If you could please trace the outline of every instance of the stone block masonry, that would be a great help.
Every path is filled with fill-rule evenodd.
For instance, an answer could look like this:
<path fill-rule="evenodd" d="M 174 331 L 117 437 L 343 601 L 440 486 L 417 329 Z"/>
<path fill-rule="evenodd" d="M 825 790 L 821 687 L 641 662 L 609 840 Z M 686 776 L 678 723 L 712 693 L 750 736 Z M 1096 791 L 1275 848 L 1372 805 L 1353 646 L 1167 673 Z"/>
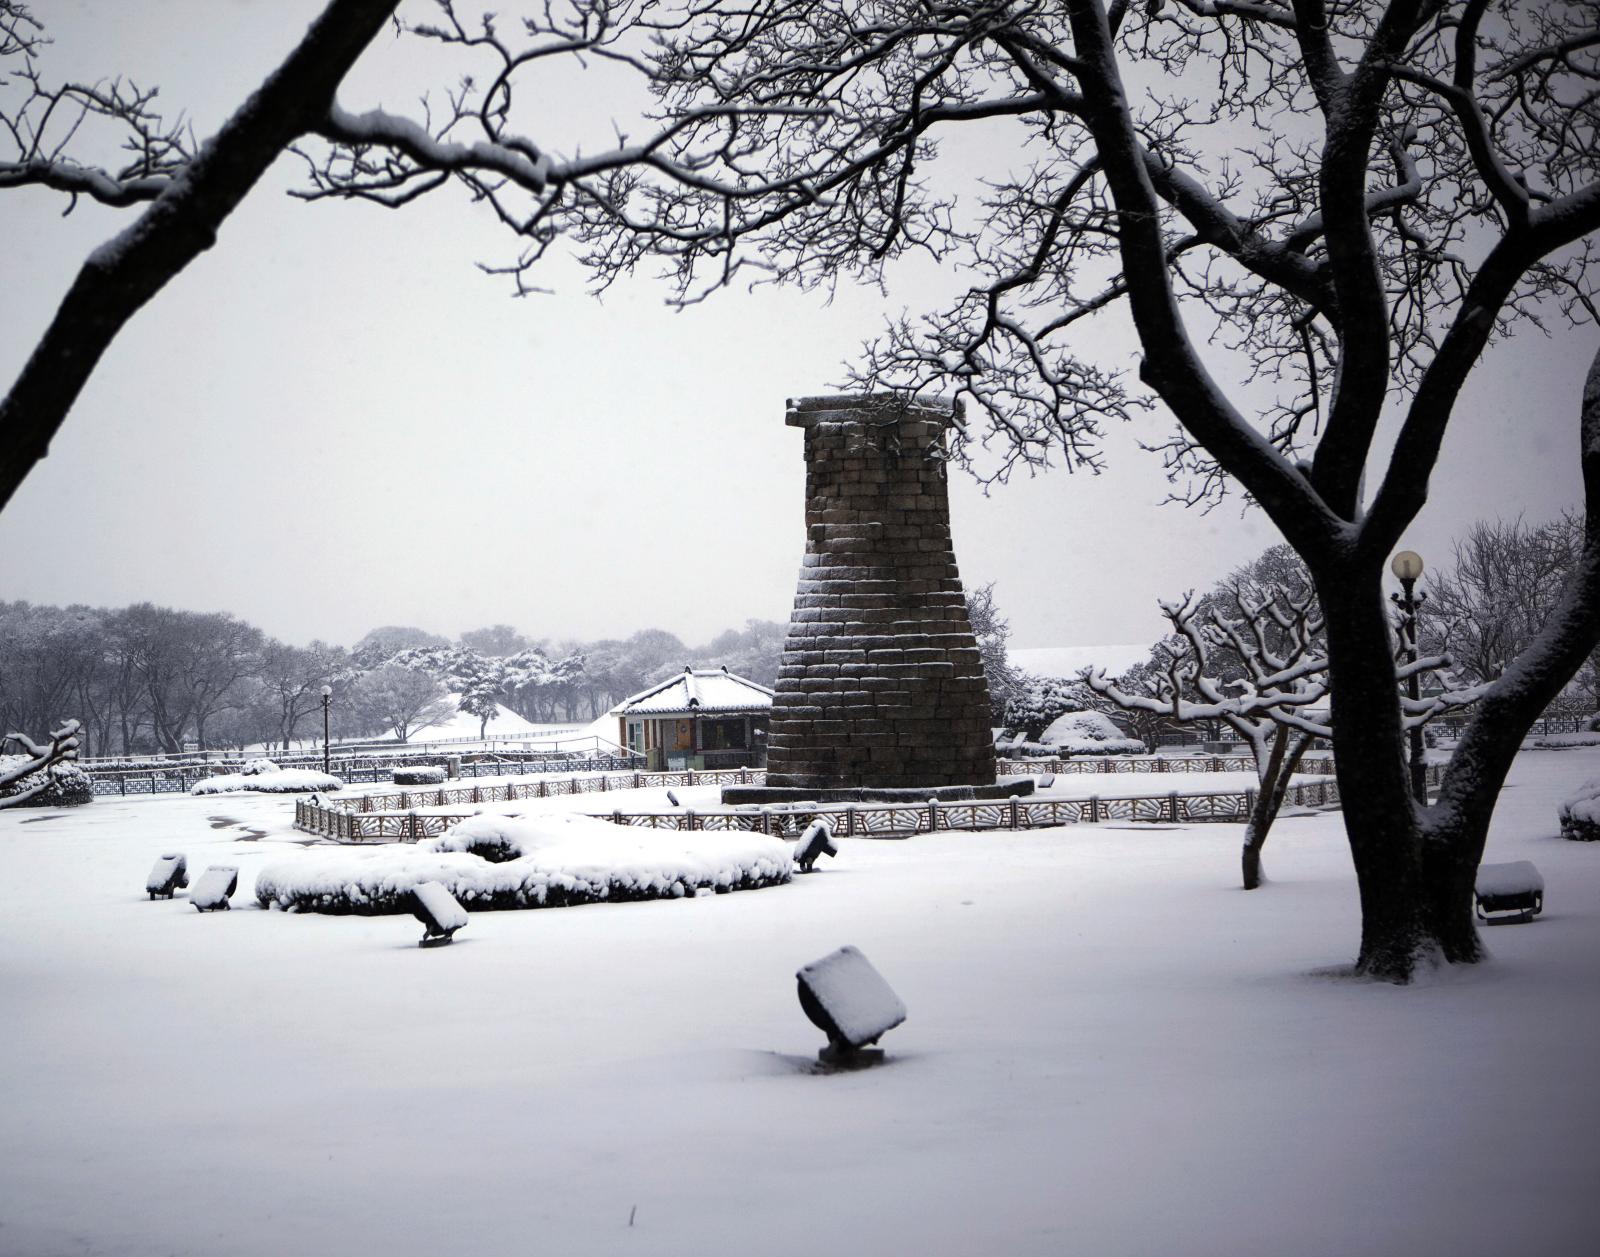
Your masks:
<path fill-rule="evenodd" d="M 775 695 L 769 738 L 767 787 L 798 790 L 903 789 L 990 785 L 996 780 L 988 692 L 952 547 L 947 489 L 945 433 L 953 414 L 952 406 L 874 394 L 790 400 L 786 422 L 805 431 L 807 543 Z"/>

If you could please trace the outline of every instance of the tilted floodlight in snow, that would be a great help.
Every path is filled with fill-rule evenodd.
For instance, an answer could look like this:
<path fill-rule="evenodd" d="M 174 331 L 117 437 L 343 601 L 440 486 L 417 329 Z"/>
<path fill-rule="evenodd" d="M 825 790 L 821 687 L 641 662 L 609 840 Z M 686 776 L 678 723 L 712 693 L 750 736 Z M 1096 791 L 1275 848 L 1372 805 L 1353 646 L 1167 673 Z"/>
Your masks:
<path fill-rule="evenodd" d="M 1475 895 L 1477 915 L 1487 923 L 1530 922 L 1542 909 L 1544 882 L 1535 865 L 1529 861 L 1518 861 L 1480 865 L 1475 879 Z"/>
<path fill-rule="evenodd" d="M 226 910 L 230 908 L 229 900 L 238 887 L 238 867 L 225 865 L 212 865 L 206 870 L 195 883 L 190 892 L 189 901 L 200 911 Z"/>
<path fill-rule="evenodd" d="M 666 794 L 669 804 L 674 807 L 680 806 L 679 800 L 675 793 L 669 789 Z"/>
<path fill-rule="evenodd" d="M 799 1001 L 808 1019 L 826 1034 L 830 1043 L 818 1056 L 826 1063 L 846 1061 L 907 1018 L 905 1005 L 860 951 L 852 946 L 845 946 L 797 971 Z"/>
<path fill-rule="evenodd" d="M 832 839 L 831 825 L 825 819 L 817 818 L 810 824 L 796 844 L 794 858 L 802 872 L 811 873 L 816 860 L 822 855 L 836 857 L 839 851 Z"/>
<path fill-rule="evenodd" d="M 160 855 L 147 878 L 146 889 L 151 900 L 159 896 L 170 900 L 177 889 L 188 887 L 185 855 L 180 852 Z"/>
<path fill-rule="evenodd" d="M 413 916 L 424 925 L 424 934 L 418 946 L 427 947 L 448 944 L 457 930 L 468 923 L 468 914 L 446 887 L 436 880 L 417 884 L 411 891 L 408 905 Z"/>

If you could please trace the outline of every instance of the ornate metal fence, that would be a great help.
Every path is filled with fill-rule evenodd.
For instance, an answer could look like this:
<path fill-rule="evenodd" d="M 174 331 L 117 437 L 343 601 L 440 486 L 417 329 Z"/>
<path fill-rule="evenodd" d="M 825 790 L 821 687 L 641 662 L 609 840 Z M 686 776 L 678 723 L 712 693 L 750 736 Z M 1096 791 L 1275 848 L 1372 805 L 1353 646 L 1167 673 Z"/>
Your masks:
<path fill-rule="evenodd" d="M 86 769 L 95 794 L 120 796 L 165 793 L 186 793 L 194 784 L 224 772 L 238 771 L 239 764 L 191 765 L 161 769 Z M 501 759 L 462 763 L 459 770 L 461 779 L 531 775 L 558 771 L 597 772 L 628 771 L 640 758 L 629 754 L 511 760 Z M 442 757 L 420 756 L 413 760 L 395 759 L 333 762 L 334 775 L 349 784 L 369 784 L 390 780 L 395 767 L 415 764 L 443 766 Z M 284 767 L 321 767 L 320 758 L 314 761 L 291 763 L 274 760 Z"/>
<path fill-rule="evenodd" d="M 1018 830 L 1112 821 L 1181 824 L 1245 821 L 1255 803 L 1256 791 L 1248 789 L 1139 796 L 1096 796 L 1080 799 L 1010 799 L 912 803 L 859 803 L 830 806 L 637 812 L 617 810 L 589 814 L 615 824 L 654 829 L 756 832 L 792 836 L 817 817 L 828 817 L 839 837 L 888 838 L 938 831 Z M 414 811 L 357 811 L 305 799 L 296 801 L 296 828 L 341 842 L 412 842 L 441 833 L 475 813 L 421 813 Z M 1301 807 L 1335 807 L 1342 801 L 1337 781 L 1326 779 L 1291 785 L 1285 803 Z M 726 783 L 760 776 L 753 770 L 694 773 L 692 779 L 661 782 L 661 778 L 685 779 L 689 773 L 632 773 L 647 784 L 710 784 L 712 778 Z M 379 799 L 406 797 L 409 807 L 446 807 L 465 802 L 494 801 L 453 798 L 467 790 L 406 792 L 403 796 L 372 796 Z M 601 787 L 583 788 L 575 783 L 597 779 L 573 779 L 568 782 L 523 783 L 527 792 L 508 797 L 529 798 L 561 793 L 598 793 Z M 1443 773 L 1439 765 L 1429 765 L 1428 784 L 1436 789 Z M 538 794 L 534 788 L 570 786 Z"/>

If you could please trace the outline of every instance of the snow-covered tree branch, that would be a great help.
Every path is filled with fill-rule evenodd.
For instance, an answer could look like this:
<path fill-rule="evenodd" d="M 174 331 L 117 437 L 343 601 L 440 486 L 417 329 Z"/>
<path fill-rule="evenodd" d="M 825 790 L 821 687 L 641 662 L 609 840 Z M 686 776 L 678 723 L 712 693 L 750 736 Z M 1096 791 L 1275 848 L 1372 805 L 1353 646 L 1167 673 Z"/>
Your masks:
<path fill-rule="evenodd" d="M 1324 620 L 1308 577 L 1263 588 L 1245 570 L 1235 575 L 1220 591 L 1200 600 L 1191 590 L 1180 601 L 1159 603 L 1173 634 L 1155 649 L 1144 690 L 1127 690 L 1096 668 L 1084 671 L 1082 681 L 1123 710 L 1158 715 L 1176 723 L 1219 722 L 1234 731 L 1252 754 L 1259 782 L 1243 839 L 1242 870 L 1244 889 L 1255 889 L 1262 881 L 1261 852 L 1298 764 L 1314 739 L 1334 736 L 1329 714 L 1329 668 Z M 1476 701 L 1482 690 L 1434 686 L 1418 700 L 1402 699 L 1406 728 L 1417 728 L 1437 716 Z M 1450 658 L 1445 654 L 1410 658 L 1407 642 L 1394 640 L 1392 673 L 1397 690 L 1412 676 L 1437 675 L 1449 679 Z M 1253 566 L 1259 568 L 1275 556 L 1271 550 Z"/>
<path fill-rule="evenodd" d="M 152 113 L 152 94 L 124 85 L 45 87 L 32 62 L 41 44 L 29 36 L 38 26 L 25 6 L 7 0 L 0 54 L 22 66 L 0 81 L 0 91 L 21 87 L 21 99 L 0 98 L 0 135 L 14 151 L 0 162 L 0 188 L 38 184 L 112 204 L 144 206 L 137 219 L 88 256 L 46 331 L 0 404 L 0 509 L 32 467 L 46 455 L 50 443 L 106 349 L 129 320 L 176 275 L 214 244 L 220 227 L 286 146 L 324 116 L 343 77 L 395 8 L 396 0 L 331 0 L 290 54 L 204 145 L 195 146 L 183 127 L 167 127 Z M 132 160 L 111 171 L 80 165 L 71 156 L 70 143 L 88 119 L 124 128 Z"/>
<path fill-rule="evenodd" d="M 41 744 L 24 734 L 12 731 L 0 740 L 0 750 L 8 742 L 15 742 L 24 749 L 25 756 L 21 761 L 0 764 L 0 809 L 22 806 L 49 789 L 55 779 L 57 766 L 75 760 L 78 755 L 80 722 L 70 718 L 49 735 L 49 742 Z M 11 786 L 34 774 L 41 774 L 38 781 L 12 793 L 5 793 Z"/>

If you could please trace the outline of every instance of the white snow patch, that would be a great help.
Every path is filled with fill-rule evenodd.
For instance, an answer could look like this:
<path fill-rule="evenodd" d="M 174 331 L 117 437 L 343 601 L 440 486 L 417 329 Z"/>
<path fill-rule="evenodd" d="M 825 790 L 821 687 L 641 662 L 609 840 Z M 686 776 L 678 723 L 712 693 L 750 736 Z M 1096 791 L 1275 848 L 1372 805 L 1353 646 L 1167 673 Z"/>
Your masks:
<path fill-rule="evenodd" d="M 290 793 L 340 790 L 344 783 L 338 778 L 313 769 L 295 768 L 250 771 L 247 764 L 246 771 L 234 774 L 220 774 L 197 783 L 189 791 L 190 795 L 200 796 L 247 791 L 257 791 L 271 793 Z"/>

